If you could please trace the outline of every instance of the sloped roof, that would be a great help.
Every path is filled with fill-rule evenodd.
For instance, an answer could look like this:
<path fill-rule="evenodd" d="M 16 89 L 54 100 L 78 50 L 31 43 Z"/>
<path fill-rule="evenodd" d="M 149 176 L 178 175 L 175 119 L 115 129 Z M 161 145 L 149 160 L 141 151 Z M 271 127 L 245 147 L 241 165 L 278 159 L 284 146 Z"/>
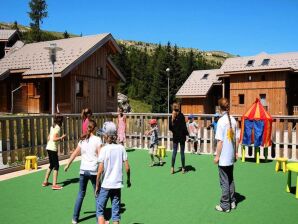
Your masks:
<path fill-rule="evenodd" d="M 55 73 L 61 74 L 61 76 L 65 75 L 73 69 L 76 66 L 102 46 L 109 41 L 113 41 L 112 42 L 117 51 L 121 51 L 119 47 L 114 39 L 111 34 L 107 33 L 103 34 L 72 38 L 28 44 L 25 45 L 18 50 L 8 55 L 0 60 L 0 77 L 9 71 L 18 70 L 27 70 L 22 74 L 25 76 L 46 74 L 50 74 L 52 71 L 52 65 L 49 58 L 49 52 L 46 48 L 50 46 L 50 43 L 56 43 L 57 47 L 63 48 L 62 50 L 57 52 L 57 60 L 55 63 Z"/>
<path fill-rule="evenodd" d="M 175 96 L 179 98 L 195 96 L 198 97 L 205 97 L 212 86 L 213 84 L 220 83 L 217 76 L 220 72 L 220 70 L 218 69 L 215 69 L 211 70 L 197 70 L 192 72 L 191 74 L 179 90 Z"/>
<path fill-rule="evenodd" d="M 254 56 L 240 57 L 230 58 L 226 59 L 221 68 L 222 74 L 233 73 L 253 72 L 257 71 L 276 70 L 287 70 L 298 71 L 298 52 L 293 52 L 277 54 L 268 54 L 264 52 Z M 262 65 L 264 59 L 269 59 L 269 63 L 265 65 Z M 248 65 L 248 61 L 253 61 L 253 65 Z"/>
<path fill-rule="evenodd" d="M 0 41 L 9 41 L 17 32 L 16 30 L 0 30 Z"/>

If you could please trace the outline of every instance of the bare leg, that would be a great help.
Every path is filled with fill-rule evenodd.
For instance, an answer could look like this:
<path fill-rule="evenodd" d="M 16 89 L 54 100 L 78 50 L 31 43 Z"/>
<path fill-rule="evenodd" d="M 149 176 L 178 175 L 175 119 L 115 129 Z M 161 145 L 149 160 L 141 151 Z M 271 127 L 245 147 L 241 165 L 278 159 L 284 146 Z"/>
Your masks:
<path fill-rule="evenodd" d="M 117 222 L 113 222 L 113 224 L 120 224 L 120 222 L 116 221 Z"/>
<path fill-rule="evenodd" d="M 100 216 L 98 219 L 98 224 L 105 224 L 105 220 L 103 216 Z"/>
<path fill-rule="evenodd" d="M 45 179 L 44 178 L 44 183 L 47 183 L 52 170 L 49 168 L 48 168 L 46 172 Z"/>
<path fill-rule="evenodd" d="M 53 186 L 57 185 L 58 171 L 56 170 L 54 170 L 53 175 Z"/>

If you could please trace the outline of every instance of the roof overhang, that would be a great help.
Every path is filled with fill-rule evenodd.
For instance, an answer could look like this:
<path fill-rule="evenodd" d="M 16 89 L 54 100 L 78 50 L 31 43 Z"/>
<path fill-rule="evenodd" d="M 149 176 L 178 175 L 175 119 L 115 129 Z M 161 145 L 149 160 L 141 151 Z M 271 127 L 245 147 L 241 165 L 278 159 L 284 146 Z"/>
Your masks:
<path fill-rule="evenodd" d="M 186 98 L 206 98 L 206 95 L 176 95 L 176 98 L 181 98 L 179 99 Z"/>
<path fill-rule="evenodd" d="M 23 79 L 32 79 L 47 78 L 51 78 L 52 76 L 51 72 L 50 74 L 44 74 L 28 75 L 23 75 Z M 55 73 L 54 76 L 56 78 L 60 78 L 62 77 L 61 73 Z"/>
<path fill-rule="evenodd" d="M 114 63 L 109 56 L 107 59 L 108 65 L 110 65 L 110 66 L 120 78 L 123 82 L 126 82 L 126 78 L 124 76 Z"/>
<path fill-rule="evenodd" d="M 216 75 L 219 77 L 227 77 L 231 75 L 238 74 L 259 73 L 277 72 L 284 71 L 294 71 L 293 68 L 279 68 L 275 69 L 266 69 L 250 70 L 233 71 L 226 71 L 222 74 Z"/>

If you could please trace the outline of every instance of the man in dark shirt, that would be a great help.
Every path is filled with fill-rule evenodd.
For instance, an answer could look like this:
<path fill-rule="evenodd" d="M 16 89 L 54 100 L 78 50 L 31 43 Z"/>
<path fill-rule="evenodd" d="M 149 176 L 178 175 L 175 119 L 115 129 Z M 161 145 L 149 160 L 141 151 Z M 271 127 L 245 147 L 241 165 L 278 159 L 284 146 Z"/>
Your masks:
<path fill-rule="evenodd" d="M 187 129 L 184 115 L 180 112 L 180 106 L 178 103 L 174 103 L 172 107 L 173 107 L 173 111 L 169 121 L 169 128 L 172 132 L 173 134 L 173 150 L 171 168 L 171 173 L 174 174 L 174 168 L 176 156 L 177 154 L 178 146 L 180 143 L 180 149 L 182 168 L 182 173 L 185 173 L 185 157 L 184 153 L 186 137 L 188 135 L 188 131 Z"/>

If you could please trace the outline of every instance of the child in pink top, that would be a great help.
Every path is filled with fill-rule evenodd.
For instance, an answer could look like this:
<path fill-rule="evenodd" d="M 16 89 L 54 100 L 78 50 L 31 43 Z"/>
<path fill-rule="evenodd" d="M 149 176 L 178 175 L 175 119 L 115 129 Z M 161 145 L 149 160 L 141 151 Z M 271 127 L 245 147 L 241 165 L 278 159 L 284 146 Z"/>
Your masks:
<path fill-rule="evenodd" d="M 126 138 L 125 132 L 126 128 L 126 116 L 122 113 L 124 112 L 123 108 L 119 108 L 118 121 L 118 129 L 117 131 L 118 139 L 117 139 L 120 144 L 124 145 L 125 140 Z"/>
<path fill-rule="evenodd" d="M 88 132 L 88 128 L 89 120 L 90 120 L 92 115 L 92 111 L 88 108 L 84 108 L 86 109 L 83 109 L 81 114 L 82 122 L 82 135 L 86 135 Z"/>

